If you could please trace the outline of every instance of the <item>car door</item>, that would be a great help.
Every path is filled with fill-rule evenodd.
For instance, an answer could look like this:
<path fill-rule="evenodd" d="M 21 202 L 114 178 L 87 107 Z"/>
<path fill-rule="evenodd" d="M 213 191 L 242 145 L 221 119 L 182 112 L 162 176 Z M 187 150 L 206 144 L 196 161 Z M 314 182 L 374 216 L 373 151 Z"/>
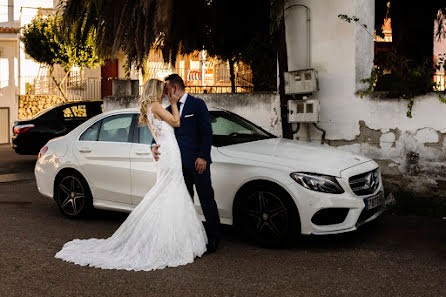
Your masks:
<path fill-rule="evenodd" d="M 74 143 L 74 152 L 81 167 L 86 176 L 95 200 L 99 200 L 112 201 L 118 203 L 131 204 L 131 187 L 130 164 L 129 156 L 132 145 L 130 136 L 133 135 L 133 113 L 125 113 L 123 114 L 111 115 L 95 123 L 83 132 L 78 140 Z"/>
<path fill-rule="evenodd" d="M 66 118 L 71 118 L 74 116 L 73 115 L 70 108 L 68 107 L 61 107 L 56 109 L 55 109 L 50 116 L 49 126 L 53 132 L 52 131 L 53 136 L 51 137 L 56 137 L 64 135 L 68 133 L 68 129 L 66 125 Z"/>
<path fill-rule="evenodd" d="M 135 127 L 134 134 L 134 141 L 130 152 L 132 195 L 132 203 L 136 206 L 143 198 L 146 193 L 155 185 L 157 177 L 157 170 L 152 156 L 151 149 L 152 134 L 147 126 L 143 126 L 141 127 Z"/>

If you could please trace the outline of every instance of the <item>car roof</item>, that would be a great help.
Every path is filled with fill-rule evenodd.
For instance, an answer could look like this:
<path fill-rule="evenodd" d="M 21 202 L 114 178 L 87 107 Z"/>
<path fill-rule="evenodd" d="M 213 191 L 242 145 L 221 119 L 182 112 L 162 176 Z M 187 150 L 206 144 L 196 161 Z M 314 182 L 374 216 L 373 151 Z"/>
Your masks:
<path fill-rule="evenodd" d="M 30 119 L 35 119 L 40 116 L 59 107 L 66 106 L 66 105 L 79 104 L 92 102 L 96 102 L 103 103 L 103 100 L 74 100 L 72 101 L 64 102 L 53 105 L 47 108 L 42 110 L 30 117 Z"/>
<path fill-rule="evenodd" d="M 139 113 L 139 108 L 125 108 L 121 109 L 118 109 L 107 111 L 101 114 L 106 115 L 112 114 L 129 113 Z M 209 108 L 209 111 L 225 111 L 224 109 L 212 107 L 213 108 Z"/>
<path fill-rule="evenodd" d="M 56 107 L 72 104 L 86 103 L 93 102 L 99 102 L 103 103 L 103 100 L 73 100 L 75 101 L 71 101 L 59 103 L 54 105 L 53 107 Z"/>

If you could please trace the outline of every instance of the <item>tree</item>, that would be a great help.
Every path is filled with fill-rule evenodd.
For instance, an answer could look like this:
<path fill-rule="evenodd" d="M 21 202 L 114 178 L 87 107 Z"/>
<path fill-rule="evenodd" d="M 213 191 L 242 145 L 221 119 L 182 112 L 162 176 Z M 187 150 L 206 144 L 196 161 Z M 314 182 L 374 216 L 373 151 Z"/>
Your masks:
<path fill-rule="evenodd" d="M 232 92 L 235 92 L 235 86 L 234 63 L 242 61 L 250 65 L 253 73 L 255 90 L 271 90 L 276 81 L 275 70 L 275 54 L 269 30 L 270 0 L 213 0 L 210 6 L 209 32 L 208 37 L 205 41 L 204 48 L 208 51 L 211 56 L 217 56 L 225 60 L 229 61 L 230 68 Z"/>
<path fill-rule="evenodd" d="M 85 39 L 86 33 L 93 29 L 96 33 L 95 43 L 100 58 L 114 57 L 122 51 L 127 57 L 129 63 L 135 63 L 138 68 L 142 69 L 152 46 L 162 50 L 165 61 L 174 64 L 177 53 L 185 54 L 190 53 L 196 50 L 208 49 L 211 55 L 217 55 L 230 62 L 230 67 L 233 67 L 233 62 L 241 60 L 249 63 L 253 67 L 254 79 L 261 78 L 265 87 L 271 87 L 275 82 L 277 48 L 286 49 L 284 37 L 283 17 L 282 13 L 285 0 L 226 0 L 127 0 L 123 1 L 107 0 L 67 0 L 62 3 L 63 19 L 61 30 L 67 36 L 71 33 L 81 40 Z M 292 137 L 291 128 L 287 121 L 286 100 L 284 92 L 281 87 L 281 106 L 285 137 Z M 281 73 L 287 70 L 283 66 L 283 55 L 279 54 L 279 65 Z M 234 75 L 232 74 L 232 84 L 234 87 Z M 285 85 L 281 75 L 281 86 Z"/>
<path fill-rule="evenodd" d="M 142 68 L 151 48 L 155 46 L 161 49 L 165 60 L 174 64 L 178 52 L 185 53 L 190 53 L 198 49 L 202 49 L 206 28 L 206 22 L 201 21 L 208 6 L 208 1 L 202 0 L 136 0 L 132 1 L 98 0 L 67 0 L 61 3 L 63 20 L 61 24 L 61 29 L 66 35 L 73 34 L 82 41 L 86 39 L 89 31 L 93 29 L 96 33 L 95 43 L 99 56 L 104 59 L 115 56 L 122 51 L 128 58 L 129 63 L 135 63 L 138 67 Z"/>
<path fill-rule="evenodd" d="M 61 86 L 64 81 L 69 74 L 72 67 L 77 66 L 81 68 L 94 68 L 103 61 L 97 57 L 94 45 L 94 32 L 90 31 L 82 42 L 76 38 L 71 34 L 66 38 L 59 38 L 58 31 L 60 18 L 53 16 L 44 17 L 42 16 L 36 16 L 32 22 L 24 27 L 23 35 L 21 39 L 24 44 L 24 48 L 26 53 L 37 62 L 49 66 L 50 75 L 64 98 L 67 99 L 66 95 Z M 59 82 L 54 75 L 54 65 L 59 65 L 63 67 L 66 74 Z"/>

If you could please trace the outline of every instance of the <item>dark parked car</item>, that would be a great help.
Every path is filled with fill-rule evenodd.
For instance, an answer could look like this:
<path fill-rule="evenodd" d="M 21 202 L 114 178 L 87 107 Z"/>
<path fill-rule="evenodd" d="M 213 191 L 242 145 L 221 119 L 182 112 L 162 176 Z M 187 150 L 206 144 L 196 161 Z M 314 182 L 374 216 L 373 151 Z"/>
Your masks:
<path fill-rule="evenodd" d="M 103 100 L 96 100 L 94 101 L 73 101 L 55 105 L 36 114 L 30 119 L 15 121 L 13 128 L 12 145 L 13 149 L 19 154 L 37 155 L 41 149 L 50 139 L 61 136 L 66 134 L 82 123 L 90 118 L 103 112 Z"/>

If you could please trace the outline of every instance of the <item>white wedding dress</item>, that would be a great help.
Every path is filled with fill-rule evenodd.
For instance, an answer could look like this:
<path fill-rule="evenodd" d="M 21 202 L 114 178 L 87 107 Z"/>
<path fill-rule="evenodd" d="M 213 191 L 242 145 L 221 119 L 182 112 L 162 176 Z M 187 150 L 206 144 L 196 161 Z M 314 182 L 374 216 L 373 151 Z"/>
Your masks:
<path fill-rule="evenodd" d="M 105 269 L 121 269 L 138 271 L 142 270 L 147 271 L 183 265 L 193 262 L 195 257 L 202 256 L 206 250 L 207 238 L 205 230 L 186 187 L 183 176 L 180 151 L 175 136 L 173 127 L 163 121 L 156 119 L 149 108 L 148 118 L 152 133 L 160 147 L 160 159 L 156 163 L 158 168 L 157 181 L 154 187 L 147 193 L 143 199 L 111 237 L 104 239 L 93 238 L 84 240 L 76 239 L 65 244 L 55 257 L 84 266 L 90 266 Z"/>

